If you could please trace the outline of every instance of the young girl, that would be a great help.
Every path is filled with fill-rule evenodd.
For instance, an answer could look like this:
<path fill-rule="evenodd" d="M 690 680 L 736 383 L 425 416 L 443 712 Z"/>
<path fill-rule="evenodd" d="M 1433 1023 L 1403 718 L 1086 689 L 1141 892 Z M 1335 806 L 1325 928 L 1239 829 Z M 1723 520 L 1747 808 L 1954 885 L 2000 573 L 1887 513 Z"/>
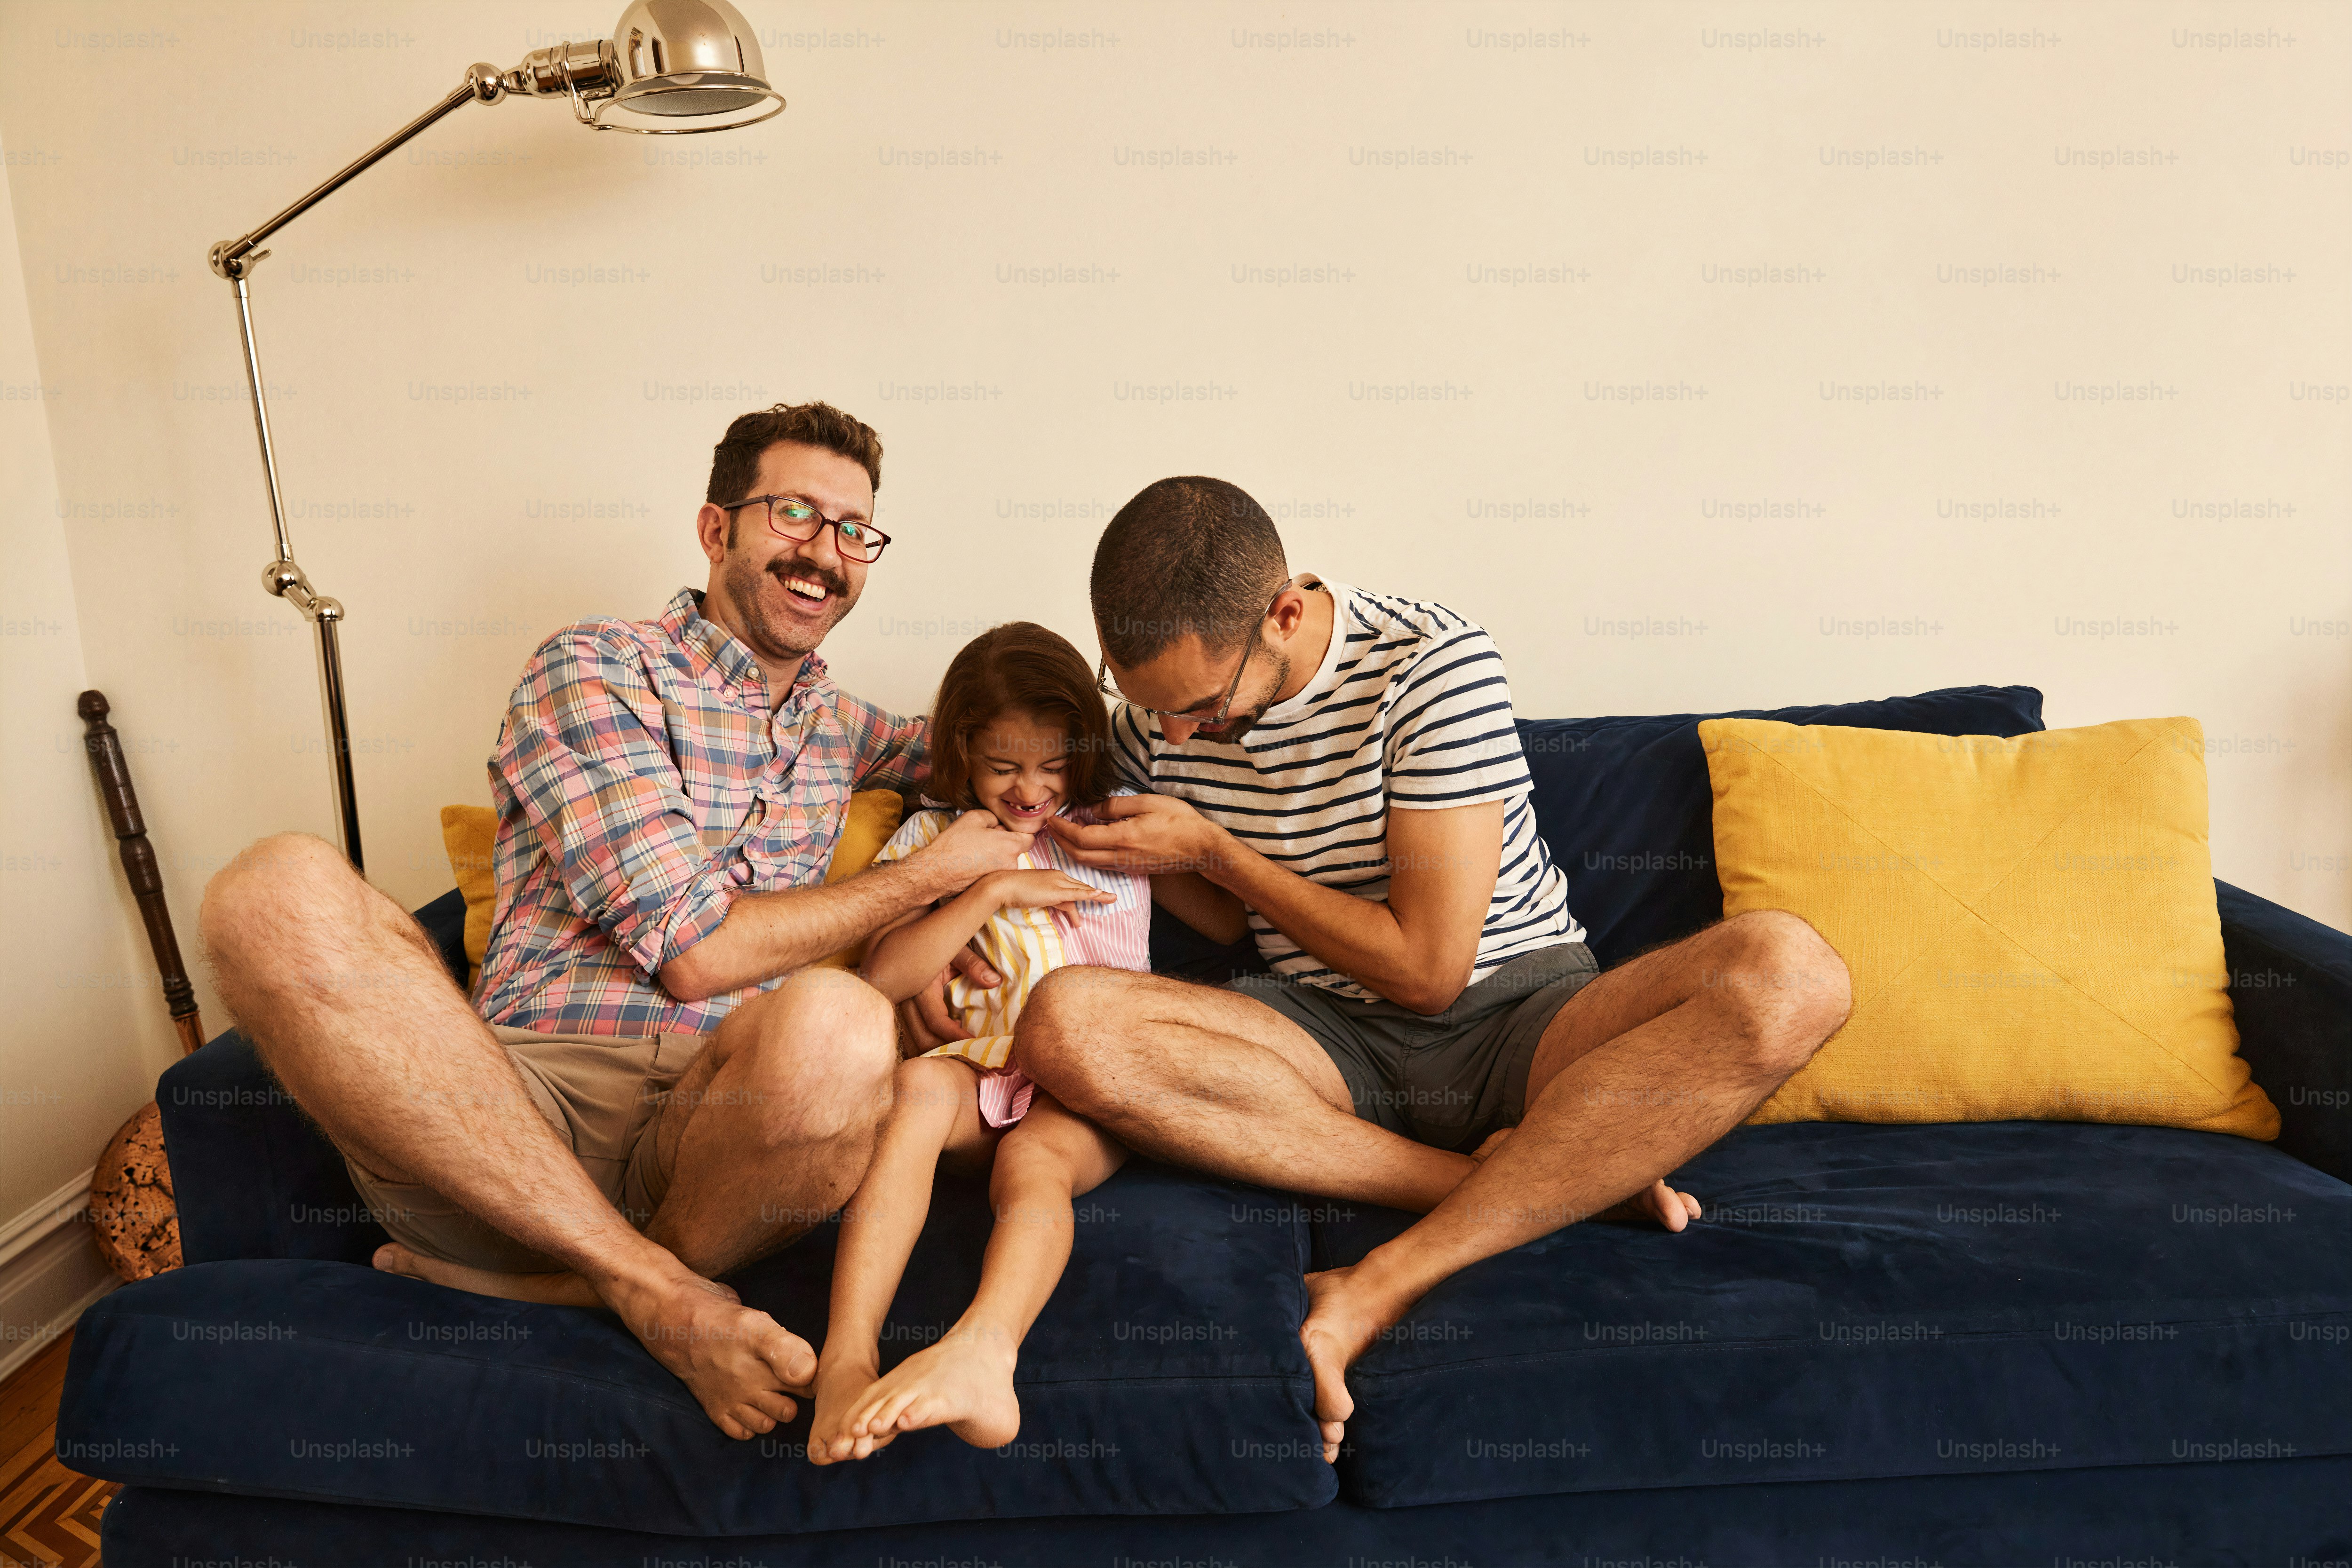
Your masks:
<path fill-rule="evenodd" d="M 1042 828 L 1058 811 L 1082 821 L 1114 790 L 1108 716 L 1088 665 L 1066 640 L 1032 622 L 997 626 L 962 649 L 947 670 L 931 718 L 931 798 L 992 813 L 1007 828 L 1034 839 L 1014 870 L 985 875 L 961 894 L 875 934 L 863 977 L 895 1003 L 918 992 L 970 940 L 1003 978 L 992 990 L 950 980 L 946 999 L 972 1036 L 901 1063 L 892 1108 L 864 1182 L 844 1212 L 832 1286 L 830 1322 L 816 1375 L 809 1458 L 818 1465 L 866 1457 L 902 1432 L 942 1424 L 975 1447 L 1001 1447 L 1017 1435 L 1020 1412 L 1013 1384 L 1017 1349 L 1065 1269 L 1072 1245 L 1073 1201 L 1117 1171 L 1126 1151 L 1090 1124 L 1070 1113 L 1009 1064 L 1014 1019 L 1039 978 L 1066 963 L 1148 970 L 1150 878 L 1078 866 Z M 934 1173 L 943 1155 L 978 1164 L 992 1152 L 989 1197 L 996 1216 L 975 1300 L 947 1334 L 880 1377 L 878 1343 L 883 1320 L 926 1217 Z M 927 846 L 955 816 L 955 810 L 917 812 L 877 857 L 877 865 Z"/>

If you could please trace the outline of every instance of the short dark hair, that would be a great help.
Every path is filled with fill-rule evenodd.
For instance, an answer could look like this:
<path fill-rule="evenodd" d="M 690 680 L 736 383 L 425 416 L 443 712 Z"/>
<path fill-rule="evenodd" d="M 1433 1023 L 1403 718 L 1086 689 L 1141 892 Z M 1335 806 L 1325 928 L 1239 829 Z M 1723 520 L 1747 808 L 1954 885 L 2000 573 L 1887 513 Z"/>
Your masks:
<path fill-rule="evenodd" d="M 1224 653 L 1246 641 L 1263 618 L 1266 602 L 1288 573 L 1281 540 L 1270 517 L 1245 491 L 1228 482 L 1202 476 L 1164 478 L 1142 489 L 1114 516 L 1098 542 L 1091 568 L 1090 598 L 1104 651 L 1122 669 L 1148 664 L 1184 635 L 1197 636 L 1208 654 Z"/>
<path fill-rule="evenodd" d="M 879 493 L 882 441 L 870 426 L 823 401 L 802 404 L 779 404 L 735 418 L 715 448 L 705 501 L 723 507 L 743 499 L 756 483 L 761 461 L 767 449 L 781 442 L 795 442 L 831 451 L 859 464 L 866 472 L 873 488 Z"/>
<path fill-rule="evenodd" d="M 1108 712 L 1092 669 L 1068 640 L 1039 624 L 1022 622 L 998 625 L 981 634 L 956 654 L 945 674 L 930 721 L 930 796 L 960 809 L 973 809 L 978 803 L 971 786 L 971 747 L 975 737 L 1003 713 L 1018 710 L 1062 726 L 1067 739 L 1067 802 L 1090 806 L 1108 798 L 1116 783 Z"/>

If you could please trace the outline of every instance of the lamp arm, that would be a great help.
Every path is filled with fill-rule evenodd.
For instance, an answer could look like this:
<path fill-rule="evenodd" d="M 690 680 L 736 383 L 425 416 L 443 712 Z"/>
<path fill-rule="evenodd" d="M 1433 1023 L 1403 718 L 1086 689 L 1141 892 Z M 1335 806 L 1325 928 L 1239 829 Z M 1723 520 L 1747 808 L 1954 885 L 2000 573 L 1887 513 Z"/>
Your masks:
<path fill-rule="evenodd" d="M 652 0 L 635 0 L 622 20 L 633 49 L 648 41 L 655 69 L 648 77 L 636 52 L 625 63 L 610 39 L 563 42 L 531 51 L 509 72 L 479 63 L 469 68 L 461 84 L 432 107 L 252 231 L 210 247 L 208 265 L 233 287 L 274 529 L 275 556 L 262 572 L 265 590 L 294 604 L 317 631 L 321 697 L 342 847 L 356 869 L 362 866 L 339 640 L 344 611 L 339 601 L 317 591 L 293 557 L 269 427 L 247 283 L 252 268 L 269 253 L 260 248 L 276 233 L 429 127 L 468 102 L 497 103 L 510 93 L 569 99 L 576 119 L 596 130 L 635 129 L 606 124 L 585 107 L 592 100 L 608 106 L 625 93 L 686 89 L 706 94 L 716 82 L 721 94 L 772 99 L 774 105 L 759 120 L 781 111 L 784 99 L 761 79 L 759 49 L 738 13 L 723 0 L 692 5 L 665 23 L 648 9 Z M 682 59 L 731 47 L 740 73 L 707 68 L 671 74 L 663 63 L 664 37 L 673 27 L 682 27 Z M 690 115 L 712 111 L 688 106 Z"/>
<path fill-rule="evenodd" d="M 479 63 L 469 69 L 463 83 L 430 109 L 253 231 L 212 246 L 208 258 L 213 270 L 232 285 L 238 314 L 240 336 L 273 525 L 276 555 L 261 573 L 266 591 L 292 603 L 316 630 L 320 694 L 341 846 L 356 869 L 363 866 L 339 636 L 345 612 L 339 600 L 317 591 L 294 559 L 268 417 L 264 382 L 253 328 L 247 281 L 253 266 L 269 253 L 257 248 L 281 228 L 433 124 L 469 102 L 495 103 L 505 96 L 508 85 L 495 68 Z"/>
<path fill-rule="evenodd" d="M 217 275 L 235 282 L 266 254 L 256 250 L 278 231 L 440 120 L 470 102 L 497 103 L 509 90 L 501 73 L 485 63 L 471 66 L 463 82 L 437 103 L 257 227 L 238 238 L 217 243 L 208 253 L 209 265 Z"/>

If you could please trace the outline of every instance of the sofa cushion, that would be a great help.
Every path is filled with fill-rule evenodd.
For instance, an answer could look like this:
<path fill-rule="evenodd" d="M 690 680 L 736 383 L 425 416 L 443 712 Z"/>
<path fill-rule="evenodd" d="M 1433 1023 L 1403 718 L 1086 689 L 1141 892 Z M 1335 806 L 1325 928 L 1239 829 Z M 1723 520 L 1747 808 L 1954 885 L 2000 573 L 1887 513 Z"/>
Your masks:
<path fill-rule="evenodd" d="M 1350 1499 L 1383 1508 L 1559 1491 L 2068 1469 L 2351 1452 L 2352 1187 L 2264 1145 L 2218 1134 L 2079 1124 L 2012 1122 L 1936 1126 L 1796 1124 L 1739 1129 L 1672 1178 L 1706 1204 L 1706 1218 L 1680 1234 L 1620 1224 L 1580 1224 L 1465 1270 L 1433 1291 L 1355 1366 L 1343 1484 Z M 1316 1222 L 1317 1266 L 1352 1262 L 1410 1218 L 1358 1205 Z"/>
<path fill-rule="evenodd" d="M 1397 1511 L 1334 1505 L 1271 1515 L 995 1521 L 797 1535 L 696 1541 L 570 1525 L 132 1488 L 116 1494 L 104 1515 L 106 1568 L 201 1568 L 211 1563 L 374 1568 L 2167 1568 L 2184 1563 L 2328 1568 L 2351 1555 L 2352 1459 L 2325 1458 L 2092 1469 L 2063 1474 L 1990 1474 L 1706 1490 L 1660 1489 L 1491 1500 Z"/>
<path fill-rule="evenodd" d="M 1075 1255 L 1021 1356 L 1022 1432 L 1007 1448 L 976 1450 L 940 1429 L 908 1435 L 869 1460 L 818 1469 L 801 1458 L 809 1413 L 768 1437 L 735 1444 L 716 1431 L 687 1392 L 605 1314 L 480 1298 L 343 1263 L 250 1260 L 192 1266 L 114 1292 L 84 1314 L 75 1338 L 58 1435 L 77 1469 L 104 1479 L 720 1536 L 934 1521 L 1070 1514 L 1248 1512 L 1319 1506 L 1337 1491 L 1310 1411 L 1311 1382 L 1298 1341 L 1307 1235 L 1295 1206 L 1257 1189 L 1196 1180 L 1138 1161 L 1079 1202 Z M 936 1337 L 971 1297 L 989 1221 L 983 1187 L 944 1181 L 884 1333 L 885 1367 Z M 828 1229 L 731 1278 L 746 1300 L 821 1343 L 834 1234 Z"/>
<path fill-rule="evenodd" d="M 184 1261 L 193 1264 L 247 1258 L 320 1259 L 363 1263 L 389 1239 L 357 1193 L 341 1155 L 269 1072 L 241 1032 L 232 1029 L 170 1066 L 159 1080 L 157 1094 L 167 1155 L 173 1170 Z"/>
<path fill-rule="evenodd" d="M 1715 864 L 1710 776 L 1696 727 L 1703 717 L 1736 716 L 1933 734 L 2011 736 L 2042 729 L 2041 693 L 2032 687 L 1972 686 L 1872 701 L 1716 715 L 1650 716 L 1519 721 L 1518 729 L 1534 785 L 1533 802 L 1540 831 L 1566 878 L 1569 909 L 1588 931 L 1588 943 L 1605 967 L 1654 945 L 1681 937 L 1722 916 L 1722 900 Z"/>

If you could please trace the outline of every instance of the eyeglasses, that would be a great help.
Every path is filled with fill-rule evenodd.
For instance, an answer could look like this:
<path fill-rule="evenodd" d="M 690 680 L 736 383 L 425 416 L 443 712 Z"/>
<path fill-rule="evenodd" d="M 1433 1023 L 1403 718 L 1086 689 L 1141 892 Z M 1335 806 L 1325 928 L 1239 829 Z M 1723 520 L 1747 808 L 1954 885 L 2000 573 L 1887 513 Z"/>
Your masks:
<path fill-rule="evenodd" d="M 764 505 L 769 528 L 779 537 L 795 542 L 810 542 L 829 524 L 835 529 L 838 552 L 846 559 L 870 564 L 879 557 L 891 538 L 860 518 L 827 518 L 813 505 L 802 497 L 791 496 L 766 496 L 752 497 L 726 508 L 731 512 L 754 505 Z"/>
<path fill-rule="evenodd" d="M 1240 680 L 1261 641 L 1265 622 L 1284 591 L 1289 591 L 1297 579 L 1289 579 L 1279 586 L 1253 627 L 1252 635 L 1221 703 L 1212 715 L 1199 711 L 1177 712 L 1151 708 L 1126 695 L 1109 676 L 1107 654 L 1097 667 L 1097 687 L 1100 694 L 1158 717 L 1192 723 L 1212 730 L 1224 727 Z"/>

